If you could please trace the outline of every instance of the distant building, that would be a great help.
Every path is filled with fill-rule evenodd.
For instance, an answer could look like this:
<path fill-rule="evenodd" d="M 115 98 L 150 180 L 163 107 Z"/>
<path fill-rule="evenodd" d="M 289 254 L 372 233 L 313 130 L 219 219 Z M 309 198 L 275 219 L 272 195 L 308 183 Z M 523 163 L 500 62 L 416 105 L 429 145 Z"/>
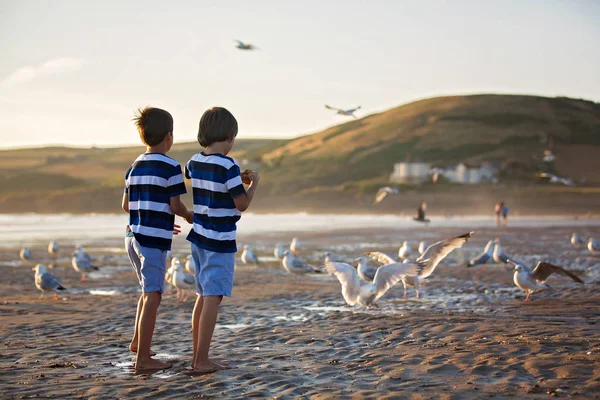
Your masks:
<path fill-rule="evenodd" d="M 473 165 L 461 163 L 456 166 L 448 168 L 432 168 L 431 164 L 418 162 L 414 163 L 408 162 L 402 162 L 394 164 L 394 170 L 390 177 L 390 181 L 394 183 L 421 183 L 432 179 L 435 183 L 437 177 L 441 176 L 453 183 L 466 184 L 477 184 L 483 182 L 494 181 L 494 176 L 498 170 L 488 163 L 483 163 L 480 165 Z"/>
<path fill-rule="evenodd" d="M 394 170 L 390 177 L 390 181 L 396 183 L 418 183 L 423 182 L 429 179 L 429 177 L 431 166 L 429 163 L 413 162 L 403 162 L 394 164 Z"/>

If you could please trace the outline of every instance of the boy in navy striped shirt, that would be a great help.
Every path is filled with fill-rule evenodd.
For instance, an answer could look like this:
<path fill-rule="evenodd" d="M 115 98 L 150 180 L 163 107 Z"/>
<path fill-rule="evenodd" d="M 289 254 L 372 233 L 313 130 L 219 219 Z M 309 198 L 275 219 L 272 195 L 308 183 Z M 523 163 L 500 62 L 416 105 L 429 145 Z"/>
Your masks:
<path fill-rule="evenodd" d="M 173 143 L 173 118 L 169 112 L 157 108 L 147 107 L 139 111 L 134 119 L 142 141 L 146 146 L 146 151 L 137 158 L 127 172 L 122 207 L 129 215 L 125 244 L 131 262 L 136 272 L 143 291 L 138 302 L 134 334 L 129 350 L 137 353 L 135 366 L 136 370 L 169 368 L 172 364 L 153 359 L 150 347 L 154 330 L 157 312 L 161 299 L 165 277 L 167 252 L 171 247 L 173 233 L 179 233 L 173 220 L 176 214 L 192 223 L 193 212 L 180 201 L 180 195 L 186 193 L 181 167 L 179 163 L 166 155 Z"/>
<path fill-rule="evenodd" d="M 193 227 L 187 238 L 192 244 L 192 254 L 196 267 L 195 273 L 197 298 L 193 313 L 192 323 L 193 331 L 193 345 L 192 372 L 208 373 L 231 368 L 225 364 L 220 364 L 209 358 L 209 349 L 217 319 L 218 309 L 223 297 L 231 295 L 234 271 L 234 259 L 236 250 L 236 222 L 240 219 L 241 213 L 249 207 L 259 181 L 258 173 L 247 170 L 241 173 L 239 166 L 235 160 L 227 156 L 233 147 L 238 130 L 237 121 L 229 111 L 220 107 L 215 107 L 206 111 L 201 118 L 199 126 L 198 141 L 205 151 L 195 154 L 186 165 L 185 177 L 192 180 L 194 208 Z M 249 184 L 248 189 L 244 188 L 243 183 Z"/>

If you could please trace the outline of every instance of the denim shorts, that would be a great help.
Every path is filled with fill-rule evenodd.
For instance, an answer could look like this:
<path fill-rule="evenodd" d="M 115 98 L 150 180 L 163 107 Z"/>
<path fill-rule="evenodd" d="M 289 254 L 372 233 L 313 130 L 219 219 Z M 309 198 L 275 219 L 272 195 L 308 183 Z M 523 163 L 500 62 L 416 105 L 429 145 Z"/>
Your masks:
<path fill-rule="evenodd" d="M 196 266 L 195 274 L 196 286 L 196 293 L 201 296 L 231 296 L 233 284 L 235 257 L 235 253 L 220 253 L 214 252 L 201 248 L 194 244 L 191 244 L 192 256 Z"/>
<path fill-rule="evenodd" d="M 158 249 L 141 246 L 132 235 L 125 236 L 125 247 L 132 265 L 135 271 L 142 289 L 143 293 L 154 292 L 163 293 L 166 270 L 166 263 L 167 251 Z"/>

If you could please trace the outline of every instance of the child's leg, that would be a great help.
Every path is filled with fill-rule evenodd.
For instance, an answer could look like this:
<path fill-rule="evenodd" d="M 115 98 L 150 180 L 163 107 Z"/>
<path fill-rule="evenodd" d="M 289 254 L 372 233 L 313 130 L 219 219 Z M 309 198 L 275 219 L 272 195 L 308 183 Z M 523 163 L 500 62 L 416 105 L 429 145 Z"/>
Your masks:
<path fill-rule="evenodd" d="M 192 322 L 192 332 L 193 346 L 192 369 L 194 369 L 197 352 L 198 345 L 198 341 L 200 317 L 202 312 L 203 306 L 203 298 L 201 295 L 197 295 L 195 306 L 193 311 Z"/>
<path fill-rule="evenodd" d="M 151 292 L 143 294 L 143 300 L 142 309 L 139 322 L 138 331 L 138 348 L 135 369 L 162 369 L 170 367 L 170 363 L 164 362 L 151 358 L 150 352 L 150 348 L 156 321 L 157 312 L 161 299 L 161 292 Z"/>
<path fill-rule="evenodd" d="M 196 355 L 193 361 L 193 371 L 206 373 L 226 369 L 226 367 L 215 362 L 209 359 L 209 349 L 217 319 L 219 306 L 223 296 L 205 296 L 202 301 L 202 311 L 199 319 Z"/>
<path fill-rule="evenodd" d="M 131 342 L 129 346 L 129 350 L 135 353 L 137 353 L 138 345 L 138 327 L 140 315 L 142 310 L 143 300 L 143 292 L 140 296 L 137 306 L 136 316 L 135 318 L 134 335 Z"/>

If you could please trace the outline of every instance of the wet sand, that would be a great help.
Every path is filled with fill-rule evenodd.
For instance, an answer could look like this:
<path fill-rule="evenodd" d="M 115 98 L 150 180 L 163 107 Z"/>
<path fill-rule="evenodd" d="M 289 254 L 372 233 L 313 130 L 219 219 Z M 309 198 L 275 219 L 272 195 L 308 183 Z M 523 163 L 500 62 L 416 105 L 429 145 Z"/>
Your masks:
<path fill-rule="evenodd" d="M 407 300 L 402 299 L 403 288 L 400 283 L 379 300 L 380 309 L 369 311 L 344 305 L 337 279 L 327 275 L 291 276 L 284 271 L 271 253 L 276 241 L 289 242 L 291 234 L 242 237 L 238 244 L 252 243 L 263 262 L 258 266 L 237 265 L 233 297 L 224 301 L 213 343 L 213 357 L 235 365 L 235 369 L 204 376 L 190 376 L 186 372 L 191 356 L 190 319 L 194 301 L 178 302 L 173 294 L 163 296 L 153 347 L 159 358 L 173 361 L 173 368 L 151 374 L 134 374 L 133 357 L 128 350 L 139 289 L 118 238 L 108 238 L 87 248 L 103 268 L 82 283 L 65 256 L 52 271 L 70 289 L 55 302 L 49 294 L 42 300 L 33 284 L 32 264 L 16 261 L 18 248 L 0 249 L 0 316 L 0 397 L 5 398 L 244 398 L 400 398 L 415 399 L 546 398 L 550 396 L 588 399 L 600 397 L 600 258 L 572 248 L 567 240 L 575 229 L 583 237 L 600 237 L 600 227 L 539 228 L 480 229 L 464 249 L 452 253 L 422 286 L 422 299 L 416 299 L 411 288 Z M 298 234 L 305 246 L 301 256 L 317 266 L 327 249 L 342 258 L 352 258 L 364 251 L 379 250 L 395 256 L 402 240 L 412 240 L 414 250 L 419 240 L 433 241 L 463 233 L 464 229 L 419 228 L 414 230 L 360 230 Z M 580 285 L 556 275 L 547 281 L 554 290 L 534 293 L 530 302 L 524 303 L 524 293 L 513 285 L 511 270 L 496 265 L 467 269 L 464 263 L 481 251 L 487 240 L 501 236 L 507 253 L 530 264 L 542 258 L 573 271 L 587 283 Z M 173 254 L 187 256 L 186 243 L 178 239 Z M 34 255 L 44 253 L 44 243 L 33 244 Z M 70 253 L 70 242 L 62 242 L 63 254 Z"/>

